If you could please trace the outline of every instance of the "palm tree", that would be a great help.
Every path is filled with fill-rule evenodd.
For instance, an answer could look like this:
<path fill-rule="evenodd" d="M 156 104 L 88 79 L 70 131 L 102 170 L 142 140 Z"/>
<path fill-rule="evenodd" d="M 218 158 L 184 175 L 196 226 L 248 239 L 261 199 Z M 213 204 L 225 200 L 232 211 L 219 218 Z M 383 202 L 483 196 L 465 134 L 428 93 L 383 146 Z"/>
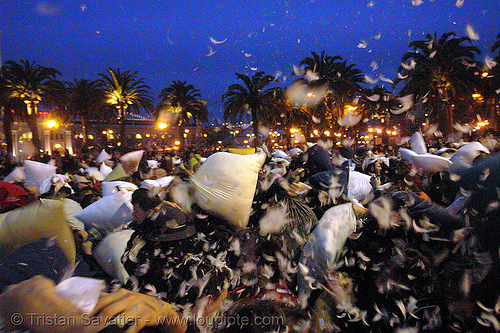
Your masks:
<path fill-rule="evenodd" d="M 275 78 L 261 71 L 254 74 L 251 78 L 244 74 L 236 73 L 237 78 L 243 81 L 244 85 L 236 84 L 229 86 L 227 92 L 222 97 L 224 109 L 224 120 L 227 121 L 229 119 L 232 123 L 241 122 L 244 117 L 248 121 L 252 120 L 253 130 L 255 136 L 254 145 L 256 148 L 259 144 L 259 122 L 261 117 L 268 112 L 280 112 L 275 102 L 278 92 L 278 88 L 271 88 L 263 90 L 266 86 L 275 81 Z"/>
<path fill-rule="evenodd" d="M 499 93 L 500 87 L 500 52 L 494 57 L 494 64 L 485 64 L 483 75 L 481 80 L 482 84 L 481 92 L 488 104 L 490 113 L 489 118 L 494 130 L 497 131 L 499 126 L 498 121 L 499 113 L 498 106 L 500 102 L 500 97 Z M 495 42 L 491 48 L 492 52 L 500 51 L 500 33 Z"/>
<path fill-rule="evenodd" d="M 451 133 L 453 122 L 453 107 L 458 103 L 460 98 L 471 96 L 478 84 L 478 75 L 479 63 L 475 60 L 475 56 L 480 54 L 480 50 L 474 46 L 461 45 L 465 42 L 473 42 L 467 37 L 456 38 L 453 32 L 443 34 L 438 40 L 436 35 L 427 34 L 427 40 L 421 40 L 413 41 L 408 45 L 414 49 L 402 56 L 402 64 L 398 69 L 398 76 L 394 81 L 394 87 L 403 80 L 404 85 L 399 94 L 403 96 L 413 94 L 416 100 L 427 106 L 427 112 L 430 116 L 439 119 L 440 130 L 447 136 Z"/>
<path fill-rule="evenodd" d="M 0 110 L 2 113 L 3 131 L 5 139 L 7 151 L 11 155 L 13 152 L 12 127 L 14 114 L 17 110 L 21 110 L 24 104 L 21 100 L 13 99 L 9 98 L 9 92 L 6 86 L 5 74 L 1 70 L 0 75 Z"/>
<path fill-rule="evenodd" d="M 342 61 L 342 57 L 338 56 L 327 56 L 323 50 L 319 56 L 316 52 L 311 52 L 312 57 L 307 57 L 299 63 L 306 66 L 300 72 L 303 76 L 294 81 L 294 84 L 300 83 L 308 86 L 312 88 L 317 87 L 324 87 L 327 91 L 323 100 L 313 108 L 312 112 L 320 119 L 324 127 L 333 127 L 344 112 L 346 106 L 352 103 L 360 94 L 362 90 L 361 84 L 365 82 L 364 77 L 361 70 L 356 68 L 355 64 L 347 65 L 347 61 Z"/>
<path fill-rule="evenodd" d="M 113 69 L 109 68 L 106 70 L 107 74 L 97 73 L 101 78 L 98 82 L 104 91 L 105 103 L 113 107 L 117 110 L 120 123 L 120 129 L 119 138 L 122 142 L 125 137 L 126 111 L 128 109 L 133 113 L 138 113 L 142 107 L 149 115 L 153 108 L 153 99 L 150 87 L 145 84 L 143 78 L 137 78 L 137 71 L 132 72 L 130 71 L 121 72 L 119 68 Z"/>
<path fill-rule="evenodd" d="M 83 142 L 86 146 L 88 137 L 88 124 L 91 122 L 106 122 L 114 119 L 114 114 L 112 109 L 105 103 L 103 90 L 99 85 L 99 81 L 91 81 L 84 79 L 76 79 L 72 82 L 65 82 L 66 89 L 57 106 L 53 111 L 55 115 L 64 123 L 73 123 L 78 118 L 80 119 L 82 126 Z"/>
<path fill-rule="evenodd" d="M 200 100 L 201 96 L 200 92 L 191 84 L 186 85 L 186 81 L 173 81 L 171 85 L 163 89 L 159 96 L 161 100 L 154 112 L 154 116 L 158 119 L 162 118 L 164 112 L 172 112 L 174 116 L 176 124 L 179 128 L 179 132 L 183 134 L 185 126 L 194 126 L 200 123 L 207 123 L 209 114 L 205 101 Z M 181 149 L 184 149 L 184 140 L 181 140 Z"/>
<path fill-rule="evenodd" d="M 53 68 L 49 68 L 27 61 L 21 61 L 20 64 L 13 61 L 6 61 L 2 69 L 4 81 L 4 90 L 6 88 L 7 98 L 26 103 L 26 109 L 21 112 L 22 117 L 25 119 L 32 133 L 33 143 L 38 152 L 41 148 L 41 144 L 38 131 L 37 115 L 39 103 L 44 106 L 50 106 L 54 104 L 57 99 L 57 96 L 63 88 L 64 84 L 56 78 L 62 74 Z"/>

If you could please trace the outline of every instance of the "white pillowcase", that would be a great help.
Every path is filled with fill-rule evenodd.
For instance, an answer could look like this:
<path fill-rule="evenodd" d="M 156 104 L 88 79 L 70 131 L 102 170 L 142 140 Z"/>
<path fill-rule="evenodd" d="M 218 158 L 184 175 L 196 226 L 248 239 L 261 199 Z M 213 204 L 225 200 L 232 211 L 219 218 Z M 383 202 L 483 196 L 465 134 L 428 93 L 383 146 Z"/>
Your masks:
<path fill-rule="evenodd" d="M 24 182 L 25 178 L 24 168 L 22 167 L 15 167 L 13 171 L 2 180 L 5 182 Z"/>
<path fill-rule="evenodd" d="M 240 227 L 245 227 L 248 223 L 249 217 L 258 179 L 258 174 L 264 163 L 267 155 L 263 153 L 259 153 L 248 155 L 242 155 L 223 152 L 212 154 L 189 180 L 194 188 L 194 192 L 195 202 L 204 210 L 226 220 L 231 224 Z"/>
<path fill-rule="evenodd" d="M 98 264 L 107 274 L 125 284 L 129 277 L 129 275 L 122 264 L 121 259 L 125 250 L 129 240 L 134 231 L 130 229 L 126 229 L 118 231 L 109 234 L 93 249 L 92 253 Z"/>
<path fill-rule="evenodd" d="M 130 152 L 125 154 L 121 156 L 120 160 L 123 167 L 126 173 L 129 175 L 138 170 L 139 163 L 141 160 L 144 153 L 144 150 L 140 150 L 138 151 Z"/>
<path fill-rule="evenodd" d="M 39 186 L 44 180 L 50 177 L 56 173 L 56 166 L 46 164 L 39 162 L 29 160 L 25 160 L 24 163 L 25 182 L 24 185 L 26 186 L 35 185 Z"/>
<path fill-rule="evenodd" d="M 131 192 L 133 192 L 139 188 L 134 184 L 130 182 L 122 181 L 112 181 L 110 182 L 102 182 L 101 184 L 101 188 L 102 196 L 104 197 L 115 193 L 119 191 L 119 190 L 123 190 Z"/>
<path fill-rule="evenodd" d="M 133 207 L 131 203 L 131 192 L 124 190 L 120 190 L 120 191 L 102 198 L 88 206 L 73 216 L 84 222 L 86 228 L 94 227 L 96 229 L 104 236 L 121 227 L 132 220 L 132 215 Z"/>
<path fill-rule="evenodd" d="M 105 177 L 107 177 L 113 170 L 113 169 L 104 163 L 102 163 L 99 168 L 100 173 Z"/>

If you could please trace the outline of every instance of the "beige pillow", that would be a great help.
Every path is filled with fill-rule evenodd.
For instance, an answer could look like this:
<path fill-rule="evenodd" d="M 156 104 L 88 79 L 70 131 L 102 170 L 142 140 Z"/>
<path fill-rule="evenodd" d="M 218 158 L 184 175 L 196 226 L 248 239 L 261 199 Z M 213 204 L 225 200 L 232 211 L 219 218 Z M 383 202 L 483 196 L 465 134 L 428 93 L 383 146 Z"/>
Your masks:
<path fill-rule="evenodd" d="M 194 189 L 195 202 L 205 211 L 220 217 L 232 224 L 239 227 L 245 227 L 248 223 L 249 217 L 258 179 L 258 174 L 264 163 L 266 158 L 265 153 L 259 153 L 248 155 L 242 155 L 223 152 L 219 152 L 212 155 L 208 158 L 191 178 L 190 181 Z"/>
<path fill-rule="evenodd" d="M 138 170 L 139 163 L 141 160 L 144 153 L 143 149 L 138 151 L 130 152 L 123 155 L 120 159 L 123 168 L 127 174 L 127 175 L 131 175 L 134 172 Z"/>
<path fill-rule="evenodd" d="M 70 263 L 74 264 L 76 252 L 73 234 L 66 217 L 64 209 L 64 203 L 59 200 L 42 199 L 40 202 L 35 202 L 0 215 L 0 259 L 4 258 L 15 249 L 43 238 L 50 238 L 55 237 L 57 243 L 66 255 Z"/>

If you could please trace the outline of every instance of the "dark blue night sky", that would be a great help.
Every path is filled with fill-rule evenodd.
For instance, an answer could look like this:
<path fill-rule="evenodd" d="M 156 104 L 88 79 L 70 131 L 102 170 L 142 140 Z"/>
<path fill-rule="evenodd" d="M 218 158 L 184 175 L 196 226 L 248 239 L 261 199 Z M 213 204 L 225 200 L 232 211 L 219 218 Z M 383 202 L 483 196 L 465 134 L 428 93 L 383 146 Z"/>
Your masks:
<path fill-rule="evenodd" d="M 479 58 L 483 62 L 500 31 L 500 0 L 378 0 L 242 1 L 177 1 L 173 0 L 155 1 L 115 1 L 61 1 L 57 0 L 41 1 L 6 0 L 0 4 L 0 36 L 1 60 L 30 60 L 44 66 L 56 68 L 63 73 L 62 80 L 70 81 L 74 78 L 98 79 L 98 74 L 110 67 L 136 71 L 152 89 L 156 99 L 162 89 L 176 80 L 186 81 L 199 89 L 211 113 L 220 117 L 222 105 L 221 97 L 229 85 L 237 82 L 235 73 L 252 74 L 259 71 L 278 76 L 280 85 L 285 87 L 291 84 L 293 67 L 313 51 L 319 53 L 324 50 L 329 55 L 338 55 L 353 63 L 371 78 L 394 78 L 402 55 L 408 51 L 408 44 L 414 40 L 424 40 L 427 33 L 440 35 L 453 30 L 458 36 L 470 36 L 482 52 Z M 390 88 L 391 84 L 386 80 L 376 83 Z"/>

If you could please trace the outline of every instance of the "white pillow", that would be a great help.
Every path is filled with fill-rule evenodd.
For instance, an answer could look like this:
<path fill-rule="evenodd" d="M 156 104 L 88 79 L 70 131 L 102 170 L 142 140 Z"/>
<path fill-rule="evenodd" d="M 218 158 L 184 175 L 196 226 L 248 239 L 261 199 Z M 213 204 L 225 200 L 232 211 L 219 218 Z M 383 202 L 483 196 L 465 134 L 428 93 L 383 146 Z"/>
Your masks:
<path fill-rule="evenodd" d="M 134 231 L 130 229 L 126 229 L 118 231 L 109 234 L 93 249 L 92 253 L 97 262 L 102 269 L 113 278 L 118 279 L 121 283 L 125 283 L 128 280 L 129 276 L 122 263 L 121 259 L 125 250 L 129 240 Z"/>
<path fill-rule="evenodd" d="M 366 174 L 355 171 L 350 171 L 349 174 L 348 189 L 347 196 L 350 200 L 354 200 L 360 202 L 364 200 L 367 195 L 371 192 L 372 188 L 370 182 L 371 176 Z"/>
<path fill-rule="evenodd" d="M 25 160 L 24 163 L 25 182 L 24 185 L 26 186 L 35 185 L 39 186 L 44 180 L 50 177 L 56 173 L 56 166 L 46 164 L 39 162 L 29 160 Z"/>
<path fill-rule="evenodd" d="M 102 181 L 106 178 L 105 177 L 96 167 L 90 167 L 84 171 L 84 174 L 86 174 L 88 178 L 92 178 L 97 181 Z"/>
<path fill-rule="evenodd" d="M 412 150 L 404 148 L 400 148 L 399 151 L 403 159 L 411 163 L 414 156 L 418 154 L 416 153 Z"/>
<path fill-rule="evenodd" d="M 232 224 L 239 227 L 245 227 L 248 223 L 249 217 L 258 179 L 258 174 L 264 163 L 267 155 L 263 153 L 259 153 L 248 155 L 242 155 L 223 152 L 219 152 L 211 155 L 207 159 L 190 179 L 191 184 L 194 188 L 194 192 L 195 202 L 205 211 L 220 217 Z"/>
<path fill-rule="evenodd" d="M 52 185 L 56 186 L 55 187 L 55 192 L 57 193 L 63 186 L 68 185 L 67 182 L 69 179 L 68 175 L 55 174 L 50 177 L 46 179 L 38 185 L 39 189 L 39 194 L 41 194 L 45 193 L 49 191 Z"/>
<path fill-rule="evenodd" d="M 148 167 L 151 168 L 158 168 L 159 162 L 155 160 L 147 160 Z"/>
<path fill-rule="evenodd" d="M 96 160 L 96 164 L 101 164 L 103 162 L 111 159 L 111 156 L 104 150 L 106 149 L 102 149 Z"/>
<path fill-rule="evenodd" d="M 112 168 L 104 163 L 103 162 L 100 166 L 99 170 L 101 174 L 105 177 L 107 177 L 113 170 Z"/>
<path fill-rule="evenodd" d="M 122 165 L 126 173 L 129 175 L 138 170 L 139 163 L 141 160 L 144 153 L 144 150 L 140 150 L 138 151 L 130 152 L 123 155 L 120 159 Z"/>
<path fill-rule="evenodd" d="M 3 179 L 3 181 L 8 182 L 24 182 L 25 178 L 24 168 L 22 167 L 15 167 L 13 171 Z"/>
<path fill-rule="evenodd" d="M 412 162 L 415 168 L 433 173 L 440 172 L 450 167 L 453 163 L 449 159 L 439 156 L 426 153 L 427 154 L 415 155 L 412 158 Z"/>
<path fill-rule="evenodd" d="M 151 179 L 146 179 L 142 182 L 141 187 L 141 188 L 145 188 L 149 190 L 152 190 L 155 195 L 159 194 L 161 190 L 168 186 L 174 178 L 174 176 L 167 176 L 155 180 Z"/>
<path fill-rule="evenodd" d="M 348 236 L 356 230 L 357 221 L 351 203 L 346 203 L 329 208 L 323 215 L 306 242 L 299 259 L 298 285 L 299 298 L 303 306 L 312 290 L 319 288 L 324 281 L 325 277 L 333 270 Z"/>
<path fill-rule="evenodd" d="M 110 182 L 102 182 L 101 184 L 101 188 L 102 196 L 104 197 L 115 193 L 119 191 L 120 190 L 125 190 L 131 192 L 133 192 L 139 188 L 134 184 L 129 182 L 123 181 L 112 181 Z"/>
<path fill-rule="evenodd" d="M 132 215 L 133 207 L 131 203 L 131 192 L 124 190 L 120 190 L 120 191 L 102 198 L 88 206 L 73 216 L 84 222 L 86 228 L 94 227 L 96 229 L 104 236 L 121 227 L 132 220 Z"/>
<path fill-rule="evenodd" d="M 411 136 L 410 141 L 410 145 L 412 150 L 418 154 L 423 154 L 427 153 L 427 150 L 425 142 L 423 136 L 420 132 L 416 132 Z"/>
<path fill-rule="evenodd" d="M 449 159 L 454 163 L 448 169 L 449 172 L 455 174 L 461 174 L 472 166 L 473 160 L 482 153 L 490 154 L 489 150 L 485 146 L 478 142 L 470 142 L 459 148 Z"/>

